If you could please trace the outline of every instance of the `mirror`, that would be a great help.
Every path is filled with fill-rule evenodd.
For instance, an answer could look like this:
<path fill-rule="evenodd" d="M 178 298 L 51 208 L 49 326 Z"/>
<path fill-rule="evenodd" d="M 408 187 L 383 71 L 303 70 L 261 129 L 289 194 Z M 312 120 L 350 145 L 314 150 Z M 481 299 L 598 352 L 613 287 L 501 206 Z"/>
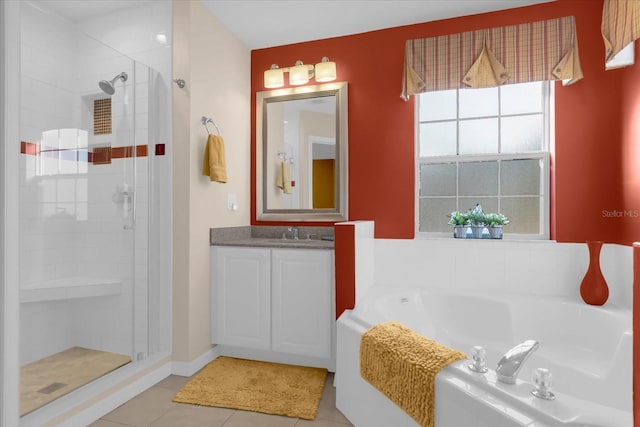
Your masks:
<path fill-rule="evenodd" d="M 257 219 L 265 221 L 347 221 L 347 83 L 342 82 L 258 92 L 256 102 L 256 197 Z"/>

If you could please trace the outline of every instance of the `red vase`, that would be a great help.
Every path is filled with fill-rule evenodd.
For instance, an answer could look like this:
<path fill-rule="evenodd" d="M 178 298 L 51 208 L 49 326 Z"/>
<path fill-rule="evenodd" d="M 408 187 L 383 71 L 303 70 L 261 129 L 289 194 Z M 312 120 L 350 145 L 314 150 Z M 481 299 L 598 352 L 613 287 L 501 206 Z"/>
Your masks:
<path fill-rule="evenodd" d="M 592 305 L 602 306 L 607 300 L 609 295 L 609 289 L 600 267 L 600 253 L 603 243 L 602 241 L 587 241 L 590 259 L 588 268 L 580 286 L 580 294 L 585 303 Z"/>

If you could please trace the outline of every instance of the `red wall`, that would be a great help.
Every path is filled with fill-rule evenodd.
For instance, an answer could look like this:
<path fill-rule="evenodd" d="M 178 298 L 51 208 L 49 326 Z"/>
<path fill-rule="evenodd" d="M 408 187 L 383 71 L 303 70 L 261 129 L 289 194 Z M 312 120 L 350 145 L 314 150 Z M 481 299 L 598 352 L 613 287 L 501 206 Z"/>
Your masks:
<path fill-rule="evenodd" d="M 623 93 L 621 112 L 622 130 L 621 175 L 622 201 L 619 210 L 623 211 L 623 216 L 615 221 L 621 224 L 619 241 L 626 244 L 635 241 L 640 241 L 640 65 L 620 70 Z M 637 42 L 635 54 L 636 62 L 640 62 L 640 49 Z"/>
<path fill-rule="evenodd" d="M 552 238 L 565 242 L 597 240 L 627 244 L 640 239 L 640 218 L 615 218 L 603 216 L 603 210 L 612 211 L 640 209 L 639 199 L 640 174 L 632 158 L 637 158 L 639 126 L 633 121 L 640 95 L 639 66 L 604 72 L 604 47 L 600 31 L 602 0 L 559 0 L 554 2 L 522 8 L 381 30 L 362 34 L 256 50 L 252 51 L 252 111 L 255 118 L 255 91 L 263 91 L 263 73 L 273 62 L 287 67 L 299 59 L 307 63 L 317 62 L 325 54 L 337 63 L 338 81 L 349 82 L 349 220 L 376 220 L 376 238 L 413 238 L 415 229 L 415 154 L 414 102 L 400 100 L 404 44 L 406 40 L 573 15 L 576 21 L 584 79 L 566 88 L 556 82 L 556 143 L 552 163 L 554 171 L 552 197 Z M 255 122 L 252 122 L 252 147 L 255 148 Z M 260 224 L 253 209 L 252 224 Z M 253 186 L 252 204 L 255 208 L 255 190 Z M 251 173 L 255 179 L 255 166 Z"/>
<path fill-rule="evenodd" d="M 336 305 L 335 309 L 336 313 L 336 319 L 342 314 L 344 310 L 351 309 L 355 306 L 356 274 L 355 269 L 356 260 L 355 235 L 355 226 L 352 224 L 343 223 L 335 226 L 335 268 L 336 280 L 335 293 Z"/>
<path fill-rule="evenodd" d="M 561 242 L 581 242 L 595 240 L 628 245 L 640 239 L 640 65 L 609 71 L 604 70 L 604 46 L 600 31 L 603 0 L 559 0 L 529 7 L 394 28 L 362 34 L 252 51 L 252 113 L 255 118 L 255 92 L 265 90 L 262 81 L 263 72 L 273 63 L 288 67 L 298 59 L 312 64 L 326 55 L 337 63 L 338 81 L 349 82 L 349 220 L 375 220 L 375 238 L 413 238 L 415 227 L 415 144 L 414 103 L 400 100 L 404 45 L 406 40 L 575 15 L 584 79 L 566 88 L 556 82 L 556 139 L 552 148 L 551 237 Z M 343 265 L 342 271 L 336 269 L 336 286 L 354 281 L 352 271 Z M 638 340 L 634 340 L 634 371 L 637 372 L 640 361 Z M 635 290 L 638 286 L 640 265 L 635 251 Z M 341 295 L 352 305 L 353 296 L 346 286 Z M 255 121 L 252 125 L 252 153 L 255 153 Z M 634 399 L 634 413 L 640 413 L 640 399 Z M 640 295 L 634 292 L 634 308 L 640 304 Z M 638 326 L 640 317 L 634 309 L 634 325 Z M 634 391 L 638 390 L 638 375 L 634 373 Z M 347 259 L 352 248 L 345 246 L 343 250 Z M 252 187 L 252 206 L 255 207 L 255 187 Z M 252 224 L 261 224 L 253 213 Z M 634 425 L 640 427 L 640 417 L 636 417 Z M 255 184 L 255 166 L 251 182 Z"/>

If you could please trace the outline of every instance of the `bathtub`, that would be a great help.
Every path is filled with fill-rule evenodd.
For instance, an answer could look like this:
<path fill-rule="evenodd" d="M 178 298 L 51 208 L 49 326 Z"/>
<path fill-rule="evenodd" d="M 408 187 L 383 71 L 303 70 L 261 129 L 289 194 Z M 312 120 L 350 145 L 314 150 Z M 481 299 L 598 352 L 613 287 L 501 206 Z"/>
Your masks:
<path fill-rule="evenodd" d="M 337 332 L 336 407 L 357 427 L 410 427 L 418 424 L 392 402 L 361 378 L 359 374 L 359 343 L 361 335 L 369 328 L 377 323 L 396 320 L 427 337 L 470 354 L 470 349 L 478 344 L 487 350 L 487 374 L 477 374 L 468 369 L 469 360 L 457 361 L 436 375 L 436 427 L 510 427 L 514 426 L 547 427 L 565 426 L 580 427 L 629 427 L 633 426 L 632 405 L 632 319 L 631 310 L 614 306 L 595 307 L 586 305 L 579 299 L 511 294 L 498 296 L 466 291 L 408 289 L 392 291 L 388 288 L 374 286 L 353 310 L 347 310 L 338 318 Z M 497 382 L 494 369 L 499 359 L 509 348 L 528 339 L 535 339 L 541 345 L 524 364 L 514 386 Z M 536 398 L 529 392 L 534 389 L 531 377 L 535 368 L 548 368 L 553 375 L 555 400 L 551 401 Z"/>

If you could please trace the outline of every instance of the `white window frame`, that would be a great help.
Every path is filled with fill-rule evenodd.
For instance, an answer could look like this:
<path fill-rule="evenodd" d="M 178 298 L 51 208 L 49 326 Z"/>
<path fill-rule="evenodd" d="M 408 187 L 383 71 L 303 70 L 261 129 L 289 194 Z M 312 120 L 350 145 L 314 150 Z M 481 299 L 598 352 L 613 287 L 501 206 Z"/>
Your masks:
<path fill-rule="evenodd" d="M 415 238 L 452 238 L 453 230 L 449 232 L 428 232 L 420 231 L 420 165 L 425 164 L 458 163 L 502 160 L 502 161 L 540 158 L 543 162 L 543 171 L 541 179 L 542 199 L 542 206 L 540 216 L 540 234 L 523 234 L 509 233 L 507 225 L 502 239 L 515 240 L 550 240 L 550 179 L 551 175 L 550 160 L 555 144 L 555 83 L 548 80 L 546 94 L 547 102 L 543 102 L 544 125 L 543 134 L 543 149 L 538 152 L 491 154 L 447 155 L 420 157 L 420 95 L 415 95 L 415 150 L 416 154 L 415 175 Z M 458 210 L 467 210 L 464 206 Z M 460 119 L 457 120 L 459 126 Z"/>

